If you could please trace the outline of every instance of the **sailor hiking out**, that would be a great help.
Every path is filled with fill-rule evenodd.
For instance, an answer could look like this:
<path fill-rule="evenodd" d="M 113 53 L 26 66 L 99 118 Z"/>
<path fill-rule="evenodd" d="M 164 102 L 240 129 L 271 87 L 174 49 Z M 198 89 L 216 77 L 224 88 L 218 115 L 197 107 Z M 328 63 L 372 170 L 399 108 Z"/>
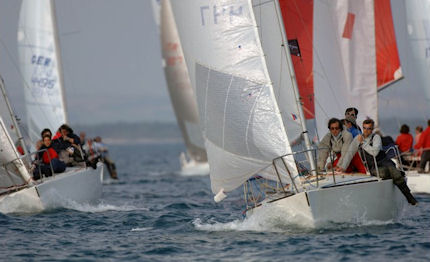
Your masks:
<path fill-rule="evenodd" d="M 385 153 L 382 149 L 381 137 L 377 134 L 372 134 L 374 127 L 374 122 L 371 118 L 363 121 L 363 135 L 356 136 L 351 143 L 342 163 L 338 166 L 337 171 L 344 171 L 347 167 L 356 152 L 359 152 L 361 157 L 363 160 L 371 175 L 378 176 L 383 179 L 393 179 L 393 183 L 397 186 L 406 198 L 409 203 L 413 205 L 417 204 L 416 200 L 410 192 L 405 180 L 403 172 L 397 169 L 393 161 L 387 157 Z"/>

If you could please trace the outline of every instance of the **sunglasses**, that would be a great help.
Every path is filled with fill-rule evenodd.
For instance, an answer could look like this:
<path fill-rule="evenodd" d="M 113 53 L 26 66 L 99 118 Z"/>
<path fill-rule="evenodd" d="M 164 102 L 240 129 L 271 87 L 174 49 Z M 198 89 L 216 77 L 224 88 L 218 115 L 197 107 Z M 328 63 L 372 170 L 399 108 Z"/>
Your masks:
<path fill-rule="evenodd" d="M 373 128 L 369 127 L 363 127 L 363 129 L 368 130 L 373 130 Z"/>
<path fill-rule="evenodd" d="M 339 130 L 341 128 L 339 127 L 330 127 L 330 130 Z"/>

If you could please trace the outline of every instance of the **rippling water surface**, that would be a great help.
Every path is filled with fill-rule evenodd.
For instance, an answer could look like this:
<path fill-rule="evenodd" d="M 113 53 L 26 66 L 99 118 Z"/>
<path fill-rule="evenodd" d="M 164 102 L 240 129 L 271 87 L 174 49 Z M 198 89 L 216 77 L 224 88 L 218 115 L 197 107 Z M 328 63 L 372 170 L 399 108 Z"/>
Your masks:
<path fill-rule="evenodd" d="M 389 223 L 364 223 L 360 225 L 335 224 L 314 230 L 303 225 L 292 225 L 285 221 L 254 217 L 244 221 L 241 214 L 244 207 L 239 189 L 219 204 L 213 203 L 209 178 L 204 176 L 184 177 L 174 173 L 179 169 L 178 154 L 184 147 L 180 144 L 149 144 L 128 146 L 110 146 L 111 154 L 118 166 L 120 181 L 104 185 L 103 201 L 95 206 L 71 205 L 67 208 L 52 210 L 37 214 L 18 214 L 0 215 L 0 260 L 9 261 L 147 261 L 352 261 L 430 261 L 430 195 L 421 195 L 417 197 L 420 202 L 419 207 L 407 207 L 401 220 Z"/>

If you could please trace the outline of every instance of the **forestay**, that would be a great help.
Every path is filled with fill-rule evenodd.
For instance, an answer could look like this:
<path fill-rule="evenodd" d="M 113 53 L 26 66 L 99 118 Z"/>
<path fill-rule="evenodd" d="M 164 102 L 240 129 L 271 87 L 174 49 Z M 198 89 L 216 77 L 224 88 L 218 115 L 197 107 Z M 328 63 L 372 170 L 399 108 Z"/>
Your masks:
<path fill-rule="evenodd" d="M 253 11 L 255 15 L 262 47 L 264 53 L 269 74 L 274 89 L 274 93 L 278 103 L 281 113 L 290 141 L 295 140 L 299 137 L 302 131 L 298 109 L 292 81 L 296 81 L 290 77 L 295 72 L 291 72 L 287 60 L 290 59 L 283 42 L 282 35 L 283 26 L 282 19 L 278 13 L 276 7 L 276 0 L 266 1 L 268 0 L 253 0 Z"/>
<path fill-rule="evenodd" d="M 272 159 L 291 152 L 291 150 L 268 72 L 259 37 L 251 2 L 246 0 L 237 1 L 227 0 L 222 1 L 186 0 L 184 1 L 171 1 L 173 11 L 185 57 L 192 85 L 196 92 L 202 128 L 209 160 L 212 191 L 216 193 L 223 189 L 225 192 L 235 189 L 250 177 L 271 165 Z M 294 166 L 293 157 L 287 157 L 289 164 Z M 272 173 L 270 178 L 275 179 L 276 175 Z"/>
<path fill-rule="evenodd" d="M 23 162 L 20 158 L 19 160 L 20 155 L 17 150 L 12 139 L 9 135 L 8 130 L 1 116 L 0 117 L 0 193 L 7 191 L 10 187 L 19 186 L 27 184 L 31 179 Z"/>
<path fill-rule="evenodd" d="M 1 78 L 0 80 L 0 92 L 0 116 L 8 133 L 12 140 L 15 145 L 18 145 L 19 140 L 18 142 L 17 126 L 15 126 L 15 121 L 11 118 L 14 117 L 12 112 L 11 114 L 8 104 L 6 90 L 4 87 L 4 84 Z"/>
<path fill-rule="evenodd" d="M 49 128 L 54 132 L 58 129 L 61 124 L 67 122 L 66 116 L 61 69 L 61 65 L 58 47 L 55 23 L 53 2 L 49 0 L 23 0 L 19 19 L 18 38 L 18 47 L 25 98 L 27 117 L 27 124 L 30 138 L 33 143 L 40 139 L 40 132 L 45 128 Z"/>
<path fill-rule="evenodd" d="M 204 141 L 199 126 L 199 120 L 198 109 L 194 92 L 190 80 L 176 26 L 170 5 L 164 1 L 160 15 L 161 19 L 160 24 L 160 30 L 162 50 L 162 54 L 164 61 L 164 68 L 168 89 L 178 124 L 180 128 L 187 150 L 188 156 L 193 160 L 199 162 L 207 162 L 207 158 L 206 151 L 204 147 Z M 153 3 L 154 6 L 158 3 Z"/>
<path fill-rule="evenodd" d="M 332 117 L 343 118 L 345 109 L 352 106 L 359 109 L 359 123 L 368 117 L 377 121 L 377 90 L 375 44 L 374 4 L 372 0 L 355 1 L 351 0 L 314 0 L 313 44 L 314 50 L 314 73 L 315 107 L 318 133 L 321 138 L 326 132 L 328 119 Z"/>

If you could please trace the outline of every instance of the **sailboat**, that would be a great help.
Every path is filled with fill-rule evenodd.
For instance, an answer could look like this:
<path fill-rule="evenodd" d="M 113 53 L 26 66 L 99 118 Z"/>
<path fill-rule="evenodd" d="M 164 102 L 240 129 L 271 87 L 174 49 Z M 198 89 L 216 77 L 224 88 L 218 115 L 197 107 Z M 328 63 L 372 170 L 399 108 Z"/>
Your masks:
<path fill-rule="evenodd" d="M 199 120 L 198 109 L 193 90 L 183 55 L 181 44 L 179 39 L 175 22 L 172 17 L 172 13 L 170 9 L 166 8 L 161 8 L 158 0 L 153 2 L 154 11 L 154 15 L 159 25 L 164 70 L 170 97 L 177 121 L 181 131 L 187 151 L 180 154 L 181 175 L 205 175 L 209 174 L 209 166 L 203 138 L 199 126 Z"/>
<path fill-rule="evenodd" d="M 366 175 L 351 176 L 334 174 L 323 176 L 316 173 L 314 153 L 311 148 L 292 65 L 279 1 L 252 1 L 248 0 L 234 1 L 165 1 L 161 4 L 172 7 L 192 85 L 196 92 L 202 131 L 210 165 L 211 187 L 217 202 L 223 200 L 227 193 L 243 185 L 247 202 L 246 215 L 279 214 L 283 217 L 288 214 L 308 221 L 312 227 L 329 222 L 347 222 L 356 223 L 359 219 L 384 221 L 397 219 L 405 202 L 399 190 L 395 188 L 391 180 L 384 180 Z M 334 1 L 320 7 L 329 14 L 333 16 L 332 4 L 341 6 L 345 11 L 349 5 L 364 11 L 372 1 Z M 262 178 L 270 182 L 261 196 L 254 196 L 249 186 L 250 181 L 260 181 Z M 292 137 L 298 137 L 302 133 L 307 148 L 302 151 L 293 151 L 290 142 Z M 334 18 L 345 21 L 346 12 L 335 12 Z M 365 13 L 352 10 L 357 13 L 356 20 L 364 23 L 367 19 L 358 15 Z M 365 59 L 370 59 L 371 53 Z"/>
<path fill-rule="evenodd" d="M 14 119 L 15 115 L 9 103 L 2 81 L 0 87 L 2 91 L 0 118 L 0 208 L 0 213 L 18 213 L 39 212 L 49 208 L 54 208 L 73 203 L 96 203 L 101 196 L 102 190 L 100 178 L 103 167 L 98 167 L 97 169 L 77 167 L 67 168 L 65 172 L 60 174 L 34 181 L 28 171 L 31 164 L 30 155 L 23 156 L 17 151 L 14 137 L 22 138 L 20 134 L 19 127 Z M 7 125 L 8 122 L 14 125 Z M 6 110 L 4 105 L 7 105 Z"/>
<path fill-rule="evenodd" d="M 429 87 L 430 77 L 429 73 L 430 65 L 430 51 L 429 47 L 430 35 L 430 26 L 429 21 L 430 1 L 391 1 L 393 13 L 393 19 L 397 43 L 399 47 L 399 54 L 402 65 L 402 70 L 405 78 L 392 88 L 399 88 L 409 90 L 413 93 L 413 89 L 418 90 L 426 99 L 427 107 L 430 100 L 430 91 Z M 424 173 L 420 173 L 416 170 L 406 170 L 407 178 L 407 183 L 413 193 L 425 193 L 430 194 L 430 174 Z M 416 100 L 404 97 L 404 103 L 413 108 L 418 106 Z"/>
<path fill-rule="evenodd" d="M 21 7 L 18 34 L 18 46 L 20 58 L 20 65 L 24 82 L 24 89 L 30 140 L 34 145 L 40 138 L 39 132 L 44 128 L 50 128 L 54 133 L 62 123 L 67 122 L 62 81 L 61 68 L 54 14 L 54 2 L 49 0 L 38 1 L 24 0 Z M 28 154 L 26 158 L 21 158 L 17 153 L 11 135 L 11 130 L 3 128 L 4 146 L 8 146 L 8 150 L 4 152 L 5 156 L 0 163 L 7 170 L 9 165 L 13 167 L 11 171 L 6 171 L 8 177 L 10 173 L 21 179 L 13 179 L 11 185 L 5 186 L 0 199 L 0 212 L 16 212 L 39 211 L 70 202 L 81 203 L 96 203 L 101 196 L 102 192 L 101 179 L 103 168 L 100 164 L 96 169 L 88 167 L 70 167 L 63 173 L 33 181 L 28 171 L 30 158 Z M 14 115 L 10 107 L 10 113 L 12 120 Z M 19 130 L 18 125 L 13 126 Z M 3 118 L 4 112 L 0 112 Z"/>

